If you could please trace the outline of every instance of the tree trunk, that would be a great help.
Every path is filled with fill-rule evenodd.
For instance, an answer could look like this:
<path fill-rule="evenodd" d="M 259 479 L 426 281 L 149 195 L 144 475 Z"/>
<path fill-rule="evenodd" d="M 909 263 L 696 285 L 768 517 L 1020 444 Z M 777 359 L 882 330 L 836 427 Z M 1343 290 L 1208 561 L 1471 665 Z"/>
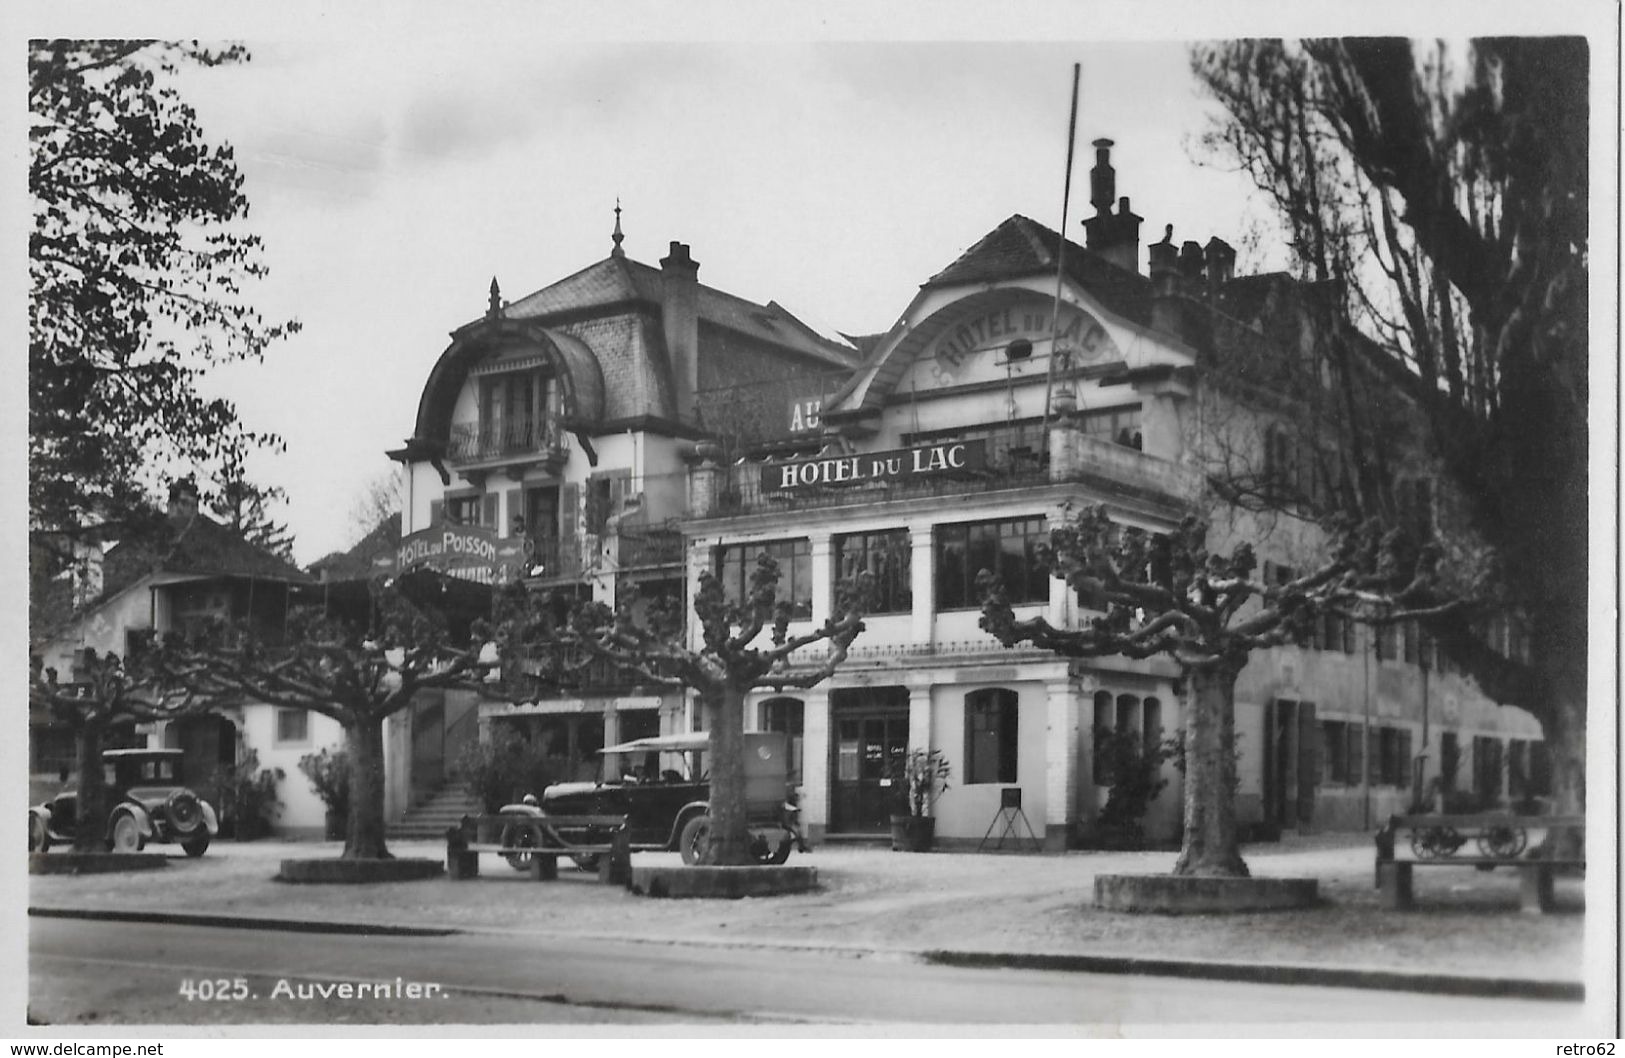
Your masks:
<path fill-rule="evenodd" d="M 1237 781 L 1234 729 L 1234 690 L 1237 671 L 1223 665 L 1215 670 L 1190 671 L 1186 676 L 1184 808 L 1183 844 L 1173 874 L 1193 876 L 1247 877 L 1249 872 L 1240 854 L 1235 812 Z"/>
<path fill-rule="evenodd" d="M 747 817 L 743 745 L 744 691 L 726 686 L 704 697 L 710 737 L 710 780 L 709 799 L 711 822 L 710 849 L 704 863 L 721 866 L 748 865 L 754 862 L 750 852 L 750 837 Z"/>
<path fill-rule="evenodd" d="M 111 806 L 108 802 L 102 759 L 103 730 L 99 724 L 85 722 L 76 733 L 76 767 L 78 775 L 73 850 L 77 852 L 105 852 L 107 848 L 107 817 Z"/>
<path fill-rule="evenodd" d="M 345 845 L 341 859 L 392 859 L 385 845 L 383 718 L 365 717 L 352 720 L 345 725 L 350 771 L 350 803 Z"/>

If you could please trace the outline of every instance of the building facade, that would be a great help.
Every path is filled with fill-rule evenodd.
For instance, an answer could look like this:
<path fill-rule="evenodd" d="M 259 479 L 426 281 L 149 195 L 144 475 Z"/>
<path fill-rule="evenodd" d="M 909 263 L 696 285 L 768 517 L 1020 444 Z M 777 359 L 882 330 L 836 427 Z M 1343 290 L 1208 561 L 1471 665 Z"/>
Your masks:
<path fill-rule="evenodd" d="M 975 847 L 1008 827 L 1051 850 L 1090 844 L 1111 786 L 1100 735 L 1115 731 L 1153 749 L 1180 732 L 1183 683 L 1169 659 L 1064 659 L 1039 650 L 1006 650 L 979 629 L 978 570 L 998 572 L 1017 611 L 1070 628 L 1100 612 L 1041 568 L 1036 549 L 1069 508 L 1105 503 L 1117 520 L 1158 533 L 1196 512 L 1211 520 L 1215 548 L 1250 539 L 1274 578 L 1307 565 L 1325 542 L 1313 519 L 1287 506 L 1267 515 L 1225 502 L 1213 487 L 1220 456 L 1253 459 L 1263 480 L 1320 487 L 1313 473 L 1288 472 L 1281 399 L 1213 381 L 1227 361 L 1314 352 L 1312 331 L 1284 345 L 1271 332 L 1309 297 L 1287 277 L 1235 277 L 1235 253 L 1222 241 L 1140 244 L 1140 219 L 1116 192 L 1109 141 L 1098 141 L 1085 246 L 1014 215 L 924 283 L 888 333 L 841 343 L 818 337 L 775 305 L 755 306 L 697 285 L 686 248 L 676 243 L 659 271 L 613 256 L 511 306 L 493 296 L 486 318 L 458 331 L 425 388 L 415 435 L 402 450 L 409 529 L 472 521 L 522 542 L 529 586 L 575 585 L 608 602 L 632 584 L 688 593 L 705 570 L 741 599 L 758 553 L 774 555 L 796 631 L 829 618 L 842 581 L 867 571 L 877 592 L 864 632 L 835 676 L 813 690 L 752 695 L 746 727 L 791 734 L 805 822 L 814 841 L 885 833 L 897 800 L 890 770 L 909 749 L 939 750 L 952 766 L 951 786 L 934 807 L 939 841 Z M 1236 685 L 1240 816 L 1252 831 L 1371 828 L 1436 785 L 1492 801 L 1540 793 L 1543 763 L 1538 725 L 1522 710 L 1488 701 L 1413 626 L 1379 631 L 1328 620 L 1310 643 L 1255 654 Z M 602 672 L 576 689 L 518 705 L 471 705 L 486 726 L 506 723 L 560 744 L 588 775 L 591 751 L 613 741 L 700 727 L 696 703 L 675 690 L 634 686 Z M 1178 840 L 1181 788 L 1171 762 L 1143 824 L 1153 840 Z M 660 532 L 658 558 L 639 543 Z"/>

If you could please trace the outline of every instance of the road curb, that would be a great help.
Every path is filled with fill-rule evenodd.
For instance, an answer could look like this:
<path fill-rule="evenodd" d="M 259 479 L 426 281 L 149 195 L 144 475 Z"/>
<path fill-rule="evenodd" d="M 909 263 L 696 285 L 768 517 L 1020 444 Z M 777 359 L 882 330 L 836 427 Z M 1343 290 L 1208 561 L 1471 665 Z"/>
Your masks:
<path fill-rule="evenodd" d="M 1184 978 L 1267 984 L 1304 985 L 1496 998 L 1513 998 L 1581 1002 L 1585 997 L 1585 984 L 1573 982 L 1305 965 L 1255 964 L 1143 958 L 1128 956 L 1015 953 L 942 950 L 876 949 L 859 946 L 779 943 L 750 938 L 708 938 L 687 940 L 668 936 L 646 937 L 592 932 L 574 935 L 641 943 L 699 943 L 719 947 L 793 948 L 857 956 L 870 955 L 915 958 L 938 965 Z M 437 937 L 486 932 L 483 928 L 427 927 L 180 912 L 29 907 L 29 916 L 355 935 Z"/>
<path fill-rule="evenodd" d="M 1408 973 L 1380 970 L 1323 966 L 1248 964 L 1141 958 L 1121 956 L 1027 954 L 930 950 L 918 953 L 925 961 L 942 965 L 1142 975 L 1271 984 L 1288 984 L 1398 991 L 1480 997 L 1584 1001 L 1585 989 L 1583 983 L 1434 973 Z"/>
<path fill-rule="evenodd" d="M 465 932 L 456 928 L 403 926 L 397 925 L 286 919 L 280 918 L 179 912 L 29 907 L 28 916 L 90 920 L 204 926 L 210 927 L 273 930 L 291 932 L 351 935 L 435 937 L 454 935 Z"/>

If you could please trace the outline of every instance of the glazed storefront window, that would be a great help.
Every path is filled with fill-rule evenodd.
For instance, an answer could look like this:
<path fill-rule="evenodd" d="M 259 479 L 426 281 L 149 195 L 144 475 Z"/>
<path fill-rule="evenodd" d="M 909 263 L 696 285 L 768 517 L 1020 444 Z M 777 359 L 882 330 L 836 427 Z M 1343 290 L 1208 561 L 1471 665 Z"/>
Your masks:
<path fill-rule="evenodd" d="M 835 574 L 837 587 L 864 572 L 872 574 L 874 589 L 871 613 L 907 613 L 912 609 L 910 536 L 906 528 L 884 531 L 838 536 L 835 540 Z"/>
<path fill-rule="evenodd" d="M 1013 604 L 1048 602 L 1051 579 L 1036 557 L 1036 546 L 1046 539 L 1043 516 L 983 522 L 942 525 L 936 528 L 936 581 L 937 605 L 940 610 L 978 607 L 982 603 L 976 587 L 976 576 L 985 568 L 1001 578 L 1008 600 Z"/>
<path fill-rule="evenodd" d="M 792 618 L 805 619 L 812 616 L 811 542 L 805 537 L 787 540 L 726 545 L 716 549 L 715 570 L 728 604 L 739 605 L 749 598 L 751 578 L 757 567 L 759 556 L 765 552 L 777 561 L 779 572 L 777 602 L 790 602 Z"/>

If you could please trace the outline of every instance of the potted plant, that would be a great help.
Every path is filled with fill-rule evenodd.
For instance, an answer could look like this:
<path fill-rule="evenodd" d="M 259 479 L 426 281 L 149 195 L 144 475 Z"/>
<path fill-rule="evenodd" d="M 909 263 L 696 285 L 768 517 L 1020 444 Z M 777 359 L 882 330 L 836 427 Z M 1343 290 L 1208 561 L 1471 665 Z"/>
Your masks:
<path fill-rule="evenodd" d="M 349 764 L 347 751 L 342 749 L 335 751 L 325 747 L 316 754 L 307 754 L 300 759 L 298 766 L 326 807 L 324 834 L 326 840 L 344 840 L 349 806 Z"/>
<path fill-rule="evenodd" d="M 892 851 L 928 851 L 934 844 L 934 817 L 928 814 L 936 799 L 949 788 L 950 765 L 940 750 L 915 749 L 896 760 L 889 776 L 898 801 L 898 811 L 891 816 Z"/>

